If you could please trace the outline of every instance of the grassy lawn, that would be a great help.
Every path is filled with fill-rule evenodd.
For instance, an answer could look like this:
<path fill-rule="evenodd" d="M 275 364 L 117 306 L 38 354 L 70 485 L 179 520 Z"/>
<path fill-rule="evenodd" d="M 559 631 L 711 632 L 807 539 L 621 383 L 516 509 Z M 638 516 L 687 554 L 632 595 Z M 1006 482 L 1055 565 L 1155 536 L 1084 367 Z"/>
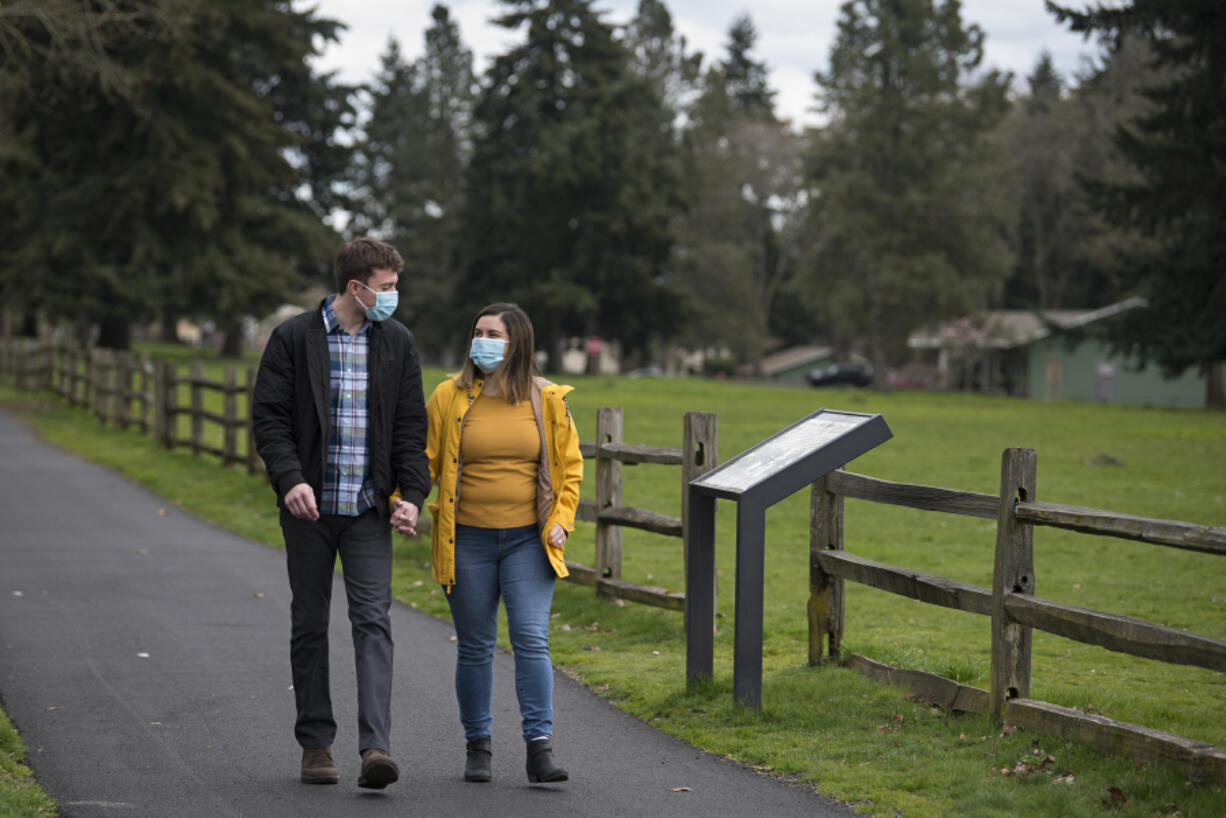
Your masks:
<path fill-rule="evenodd" d="M 49 816 L 57 814 L 55 805 L 41 789 L 33 778 L 30 769 L 24 764 L 25 752 L 17 732 L 5 714 L 0 710 L 0 815 L 25 818 L 29 816 Z"/>
<path fill-rule="evenodd" d="M 752 712 L 731 703 L 734 507 L 721 502 L 716 541 L 720 578 L 714 681 L 689 691 L 684 684 L 685 638 L 680 614 L 597 599 L 590 588 L 558 583 L 551 635 L 555 663 L 627 711 L 697 746 L 770 773 L 813 783 L 823 794 L 853 802 L 862 813 L 920 815 L 1226 815 L 1226 789 L 1190 785 L 1179 772 L 1104 756 L 1076 744 L 1003 728 L 977 716 L 947 714 L 838 666 L 807 667 L 808 495 L 802 491 L 768 511 L 762 710 Z M 584 439 L 593 439 L 597 407 L 623 407 L 626 442 L 679 446 L 685 410 L 718 412 L 723 461 L 819 407 L 882 413 L 896 437 L 848 466 L 873 477 L 997 493 L 1002 449 L 1029 446 L 1038 452 L 1037 499 L 1226 526 L 1226 417 L 1220 414 L 1021 401 L 968 395 L 798 389 L 696 380 L 578 377 L 569 401 Z M 1226 564 L 1218 557 L 1042 528 L 1034 533 L 1037 596 L 1158 622 L 1226 639 Z M 1035 632 L 1031 696 L 1226 747 L 1226 674 L 1137 659 Z M 46 439 L 124 472 L 186 509 L 254 540 L 280 546 L 272 493 L 264 482 L 209 458 L 161 450 L 135 431 L 105 429 L 83 411 L 0 387 L 0 401 L 23 414 Z M 845 650 L 906 667 L 933 671 L 979 687 L 988 687 L 989 620 L 847 584 Z M 848 500 L 845 529 L 846 549 L 867 558 L 990 587 L 995 533 L 993 522 Z M 681 541 L 625 530 L 623 574 L 629 580 L 683 589 Z M 430 580 L 428 542 L 397 538 L 395 593 L 406 604 L 446 617 L 446 601 Z M 643 465 L 622 468 L 625 504 L 679 515 L 680 468 Z M 593 527 L 580 524 L 567 556 L 593 564 Z M 593 497 L 594 466 L 590 461 L 582 496 Z M 224 361 L 208 360 L 209 377 L 219 377 Z M 427 392 L 444 374 L 432 370 L 425 375 Z"/>

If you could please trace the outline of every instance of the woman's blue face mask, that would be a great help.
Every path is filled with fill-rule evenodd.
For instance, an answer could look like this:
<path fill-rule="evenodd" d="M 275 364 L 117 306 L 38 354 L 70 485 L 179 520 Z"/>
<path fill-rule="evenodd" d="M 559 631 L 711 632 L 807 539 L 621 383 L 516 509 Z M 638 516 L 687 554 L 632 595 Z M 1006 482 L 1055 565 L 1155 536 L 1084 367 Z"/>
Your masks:
<path fill-rule="evenodd" d="M 478 337 L 471 340 L 469 356 L 477 367 L 487 374 L 493 371 L 503 362 L 506 343 L 503 339 Z"/>

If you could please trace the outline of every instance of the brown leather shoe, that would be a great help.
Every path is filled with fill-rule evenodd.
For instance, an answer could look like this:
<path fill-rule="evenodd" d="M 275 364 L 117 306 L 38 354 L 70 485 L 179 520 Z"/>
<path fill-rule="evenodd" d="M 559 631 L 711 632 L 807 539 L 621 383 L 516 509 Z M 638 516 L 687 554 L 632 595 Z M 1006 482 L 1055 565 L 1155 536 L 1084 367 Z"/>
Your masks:
<path fill-rule="evenodd" d="M 319 748 L 304 748 L 301 765 L 301 782 L 311 784 L 336 784 L 339 780 L 339 771 L 333 760 L 330 747 L 323 747 Z"/>
<path fill-rule="evenodd" d="M 373 789 L 382 789 L 398 780 L 399 774 L 398 766 L 384 750 L 371 748 L 362 752 L 362 765 L 358 783 L 358 787 Z"/>

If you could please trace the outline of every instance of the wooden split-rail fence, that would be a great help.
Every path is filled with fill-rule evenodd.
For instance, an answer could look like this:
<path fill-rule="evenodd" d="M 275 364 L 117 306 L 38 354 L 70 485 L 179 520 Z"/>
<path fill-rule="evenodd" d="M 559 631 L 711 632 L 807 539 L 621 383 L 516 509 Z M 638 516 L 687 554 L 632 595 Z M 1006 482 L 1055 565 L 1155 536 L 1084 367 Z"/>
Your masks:
<path fill-rule="evenodd" d="M 1226 783 L 1226 749 L 1030 698 L 1032 633 L 1035 628 L 1062 637 L 1153 660 L 1226 671 L 1226 641 L 1142 620 L 1054 602 L 1035 596 L 1036 574 L 1033 552 L 1033 528 L 1048 526 L 1226 557 L 1226 529 L 1036 501 L 1036 452 L 1012 447 L 1003 452 L 1000 495 L 990 495 L 929 486 L 890 482 L 839 470 L 813 484 L 811 499 L 809 662 L 816 665 L 826 655 L 867 675 L 905 687 L 944 708 L 985 714 L 999 721 L 1089 744 L 1103 751 L 1178 766 L 1200 781 Z M 894 668 L 858 655 L 841 656 L 845 620 L 843 582 L 857 582 L 922 602 L 991 617 L 990 690 L 977 689 L 931 673 Z M 847 552 L 844 547 L 844 500 L 849 498 L 996 520 L 997 528 L 992 589 L 900 567 L 878 563 Z"/>
<path fill-rule="evenodd" d="M 711 413 L 689 412 L 684 415 L 681 447 L 655 447 L 624 443 L 623 438 L 623 414 L 621 408 L 603 407 L 597 413 L 596 441 L 580 444 L 584 457 L 596 459 L 596 499 L 580 501 L 577 518 L 595 524 L 595 566 L 588 566 L 568 560 L 569 581 L 591 586 L 602 596 L 615 597 L 677 611 L 685 611 L 685 593 L 632 582 L 622 577 L 622 527 L 629 527 L 677 538 L 681 548 L 688 510 L 685 501 L 688 483 L 718 465 L 717 416 Z M 639 464 L 681 465 L 682 518 L 677 518 L 638 508 L 623 506 L 621 466 Z"/>
<path fill-rule="evenodd" d="M 1003 455 L 1000 495 L 886 481 L 841 470 L 823 477 L 812 487 L 810 536 L 809 662 L 813 665 L 828 657 L 872 677 L 906 687 L 946 709 L 980 713 L 1019 726 L 1085 743 L 1104 751 L 1181 767 L 1197 780 L 1226 783 L 1226 749 L 1030 698 L 1032 629 L 1148 659 L 1226 671 L 1226 641 L 1126 617 L 1036 598 L 1033 527 L 1047 526 L 1226 556 L 1226 529 L 1036 501 L 1036 455 L 1032 449 L 1006 449 Z M 262 468 L 251 441 L 249 413 L 239 413 L 240 397 L 249 408 L 255 368 L 249 366 L 240 382 L 236 368 L 228 367 L 221 382 L 205 379 L 201 362 L 192 362 L 185 377 L 176 364 L 98 350 L 88 352 L 36 342 L 0 344 L 0 368 L 20 389 L 52 389 L 70 402 L 87 407 L 107 424 L 138 427 L 168 448 L 183 447 L 258 471 Z M 683 612 L 685 593 L 631 582 L 621 576 L 621 529 L 628 526 L 682 539 L 687 509 L 677 518 L 622 505 L 621 466 L 652 463 L 682 466 L 680 488 L 718 464 L 716 415 L 707 413 L 685 414 L 681 447 L 653 447 L 624 443 L 621 409 L 604 407 L 597 412 L 597 440 L 580 445 L 585 457 L 596 459 L 596 501 L 580 501 L 578 518 L 596 524 L 595 566 L 567 561 L 571 581 L 594 587 L 599 594 Z M 895 668 L 858 655 L 842 656 L 845 581 L 857 582 L 926 603 L 992 617 L 990 690 L 977 689 L 931 673 Z M 997 528 L 992 589 L 862 558 L 844 549 L 844 501 L 850 498 L 995 520 Z M 205 423 L 222 426 L 222 446 L 206 443 Z M 220 393 L 224 411 L 207 411 L 205 394 Z M 188 417 L 189 437 L 180 437 L 178 417 Z"/>
<path fill-rule="evenodd" d="M 221 381 L 207 378 L 203 361 L 192 361 L 185 366 L 171 361 L 153 361 L 147 352 L 135 357 L 127 352 L 96 348 L 84 350 L 74 346 L 34 342 L 12 342 L 3 346 L 3 370 L 11 374 L 18 389 L 50 389 L 72 404 L 88 408 L 102 423 L 122 428 L 136 427 L 166 449 L 187 448 L 195 454 L 215 455 L 224 465 L 243 464 L 250 473 L 262 473 L 263 465 L 255 451 L 249 419 L 250 400 L 255 380 L 255 366 L 239 367 L 225 366 Z"/>
<path fill-rule="evenodd" d="M 220 381 L 206 377 L 203 361 L 183 365 L 99 348 L 88 349 L 31 340 L 11 342 L 0 347 L 0 365 L 20 389 L 50 389 L 72 404 L 89 408 L 104 424 L 141 430 L 167 449 L 181 448 L 218 457 L 224 465 L 242 464 L 252 473 L 261 473 L 264 466 L 255 451 L 249 415 L 256 368 L 227 366 Z M 585 458 L 595 459 L 595 500 L 580 501 L 577 518 L 595 524 L 595 566 L 568 561 L 569 581 L 595 588 L 598 594 L 677 611 L 684 610 L 684 592 L 632 582 L 622 577 L 622 527 L 636 528 L 683 540 L 686 492 L 682 491 L 682 518 L 622 505 L 622 465 L 659 464 L 682 466 L 679 489 L 718 464 L 716 415 L 691 411 L 684 416 L 681 447 L 654 447 L 623 442 L 623 417 L 621 408 L 601 408 L 597 414 L 596 440 L 580 444 Z M 428 531 L 430 519 L 423 517 L 421 531 Z"/>

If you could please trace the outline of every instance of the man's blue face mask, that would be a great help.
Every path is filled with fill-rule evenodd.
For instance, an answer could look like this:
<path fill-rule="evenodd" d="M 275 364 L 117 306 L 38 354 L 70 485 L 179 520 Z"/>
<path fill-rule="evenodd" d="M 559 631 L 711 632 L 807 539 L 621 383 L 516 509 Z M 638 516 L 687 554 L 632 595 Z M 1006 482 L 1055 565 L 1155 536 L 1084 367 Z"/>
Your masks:
<path fill-rule="evenodd" d="M 393 314 L 398 304 L 398 291 L 394 290 L 382 292 L 376 291 L 363 283 L 357 282 L 364 288 L 376 293 L 376 302 L 374 306 L 367 306 L 362 304 L 368 319 L 376 322 L 385 320 Z M 362 303 L 355 295 L 355 299 Z"/>

